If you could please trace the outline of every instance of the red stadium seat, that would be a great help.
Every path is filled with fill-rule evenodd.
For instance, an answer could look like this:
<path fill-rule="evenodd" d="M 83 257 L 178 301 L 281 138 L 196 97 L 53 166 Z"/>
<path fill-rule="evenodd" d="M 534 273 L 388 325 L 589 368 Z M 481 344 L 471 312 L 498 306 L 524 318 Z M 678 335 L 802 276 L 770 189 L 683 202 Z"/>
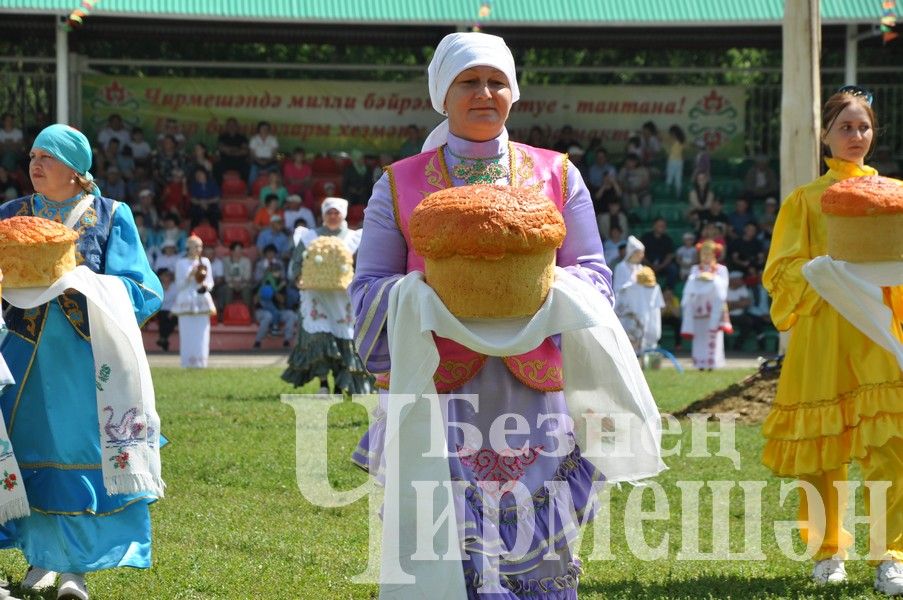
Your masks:
<path fill-rule="evenodd" d="M 256 246 L 252 245 L 244 248 L 243 255 L 251 261 L 252 265 L 255 264 L 258 258 L 258 250 Z"/>
<path fill-rule="evenodd" d="M 342 191 L 341 187 L 342 183 L 341 177 L 330 177 L 328 178 L 319 178 L 315 180 L 313 187 L 313 193 L 316 198 L 321 198 L 329 196 L 340 196 Z M 330 192 L 327 188 L 330 183 L 334 187 Z"/>
<path fill-rule="evenodd" d="M 192 230 L 191 234 L 200 238 L 205 246 L 215 246 L 218 242 L 218 235 L 217 230 L 208 224 L 202 223 Z"/>
<path fill-rule="evenodd" d="M 229 178 L 224 178 L 221 190 L 222 196 L 225 198 L 242 198 L 247 196 L 247 184 L 239 178 L 227 179 Z"/>
<path fill-rule="evenodd" d="M 327 156 L 317 156 L 311 163 L 311 169 L 314 175 L 332 175 L 340 173 L 340 165 L 334 158 Z"/>
<path fill-rule="evenodd" d="M 247 205 L 243 202 L 233 202 L 225 202 L 223 206 L 223 221 L 226 222 L 243 223 L 249 221 L 249 213 Z"/>
<path fill-rule="evenodd" d="M 253 245 L 253 242 L 251 234 L 248 229 L 241 225 L 232 224 L 230 225 L 222 225 L 222 244 L 229 248 L 235 242 L 240 242 L 246 247 Z"/>
<path fill-rule="evenodd" d="M 359 228 L 363 222 L 365 205 L 349 205 L 346 219 L 348 226 L 354 229 Z"/>
<path fill-rule="evenodd" d="M 246 326 L 252 324 L 252 319 L 250 311 L 247 305 L 240 301 L 234 301 L 224 307 L 223 314 L 223 324 L 230 326 Z"/>
<path fill-rule="evenodd" d="M 266 173 L 261 175 L 253 182 L 251 190 L 251 195 L 253 198 L 258 199 L 260 195 L 262 188 L 268 184 L 269 180 L 269 175 Z"/>

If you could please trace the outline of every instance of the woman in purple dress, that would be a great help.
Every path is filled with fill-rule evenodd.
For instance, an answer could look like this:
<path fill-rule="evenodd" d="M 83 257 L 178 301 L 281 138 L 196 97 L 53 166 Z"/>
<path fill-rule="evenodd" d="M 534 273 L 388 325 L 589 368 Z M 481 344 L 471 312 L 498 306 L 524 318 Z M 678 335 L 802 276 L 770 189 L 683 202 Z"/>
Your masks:
<path fill-rule="evenodd" d="M 605 477 L 574 448 L 563 456 L 550 455 L 557 422 L 538 418 L 549 413 L 567 413 L 562 388 L 560 344 L 556 335 L 526 355 L 503 358 L 481 355 L 450 340 L 436 338 L 442 362 L 434 377 L 438 392 L 455 396 L 448 406 L 448 420 L 472 425 L 482 433 L 483 447 L 469 448 L 460 428 L 448 427 L 448 449 L 461 455 L 449 458 L 452 479 L 464 482 L 463 515 L 457 515 L 463 531 L 463 577 L 469 597 L 552 599 L 576 598 L 580 563 L 567 546 L 576 531 L 568 531 L 551 509 L 546 481 L 565 481 L 569 486 L 577 517 L 583 519 L 593 491 Z M 356 313 L 356 341 L 360 356 L 385 389 L 396 355 L 390 358 L 386 327 L 390 290 L 403 276 L 423 263 L 410 247 L 407 226 L 410 210 L 428 193 L 449 187 L 480 183 L 535 187 L 543 190 L 562 212 L 568 233 L 557 255 L 557 265 L 597 289 L 599 302 L 612 303 L 611 272 L 606 265 L 589 192 L 567 155 L 512 142 L 505 127 L 510 108 L 519 96 L 512 54 L 501 38 L 481 33 L 454 33 L 442 39 L 429 67 L 429 87 L 433 107 L 448 118 L 428 137 L 421 153 L 390 165 L 374 187 L 366 212 L 355 278 L 350 289 Z M 530 492 L 535 518 L 530 550 L 513 560 L 490 544 L 480 525 L 490 492 L 479 487 L 481 480 L 499 483 L 493 503 L 499 506 L 498 535 L 509 549 L 516 538 L 521 510 L 509 489 L 522 483 Z M 352 457 L 356 464 L 380 479 L 386 464 L 383 453 L 387 400 L 384 394 L 374 422 Z M 490 426 L 498 415 L 519 414 L 529 425 L 527 432 L 507 435 L 508 450 L 490 447 Z M 479 394 L 479 409 L 456 396 Z M 552 528 L 551 543 L 558 555 L 544 561 Z M 497 576 L 499 582 L 490 587 L 483 584 Z"/>

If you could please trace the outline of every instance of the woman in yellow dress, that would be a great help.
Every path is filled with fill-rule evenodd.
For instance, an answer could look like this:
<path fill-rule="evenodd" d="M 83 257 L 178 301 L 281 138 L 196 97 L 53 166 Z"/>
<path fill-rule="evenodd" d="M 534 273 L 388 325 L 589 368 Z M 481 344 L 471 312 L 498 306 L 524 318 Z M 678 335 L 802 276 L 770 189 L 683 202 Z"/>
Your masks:
<path fill-rule="evenodd" d="M 826 227 L 820 204 L 821 195 L 831 184 L 846 178 L 877 174 L 863 162 L 875 143 L 876 118 L 871 106 L 871 93 L 849 85 L 830 97 L 823 108 L 821 141 L 831 151 L 826 174 L 792 192 L 780 208 L 762 281 L 772 298 L 771 317 L 779 330 L 792 332 L 773 407 L 762 428 L 766 439 L 763 462 L 778 475 L 801 479 L 799 519 L 803 541 L 817 546 L 813 579 L 823 584 L 845 581 L 844 561 L 853 539 L 842 523 L 846 502 L 846 487 L 833 484 L 848 481 L 847 466 L 854 458 L 860 465 L 865 481 L 888 481 L 892 484 L 886 493 L 886 514 L 874 514 L 870 535 L 880 554 L 870 556 L 878 566 L 874 587 L 885 595 L 903 595 L 903 385 L 901 371 L 892 355 L 860 332 L 814 291 L 802 274 L 802 267 L 813 258 L 827 254 Z M 815 509 L 810 520 L 806 488 L 819 494 L 824 505 L 824 521 Z M 895 287 L 885 297 L 903 295 L 903 287 Z M 866 509 L 871 500 L 866 490 Z"/>

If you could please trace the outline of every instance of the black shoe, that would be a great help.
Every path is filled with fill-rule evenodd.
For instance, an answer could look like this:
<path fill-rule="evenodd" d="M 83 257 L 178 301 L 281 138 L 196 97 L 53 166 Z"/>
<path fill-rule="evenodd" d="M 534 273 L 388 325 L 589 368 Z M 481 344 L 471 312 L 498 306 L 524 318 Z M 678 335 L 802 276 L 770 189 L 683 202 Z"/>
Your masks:
<path fill-rule="evenodd" d="M 261 342 L 259 341 L 255 341 L 253 345 L 253 348 L 258 349 L 261 347 Z"/>
<path fill-rule="evenodd" d="M 288 340 L 284 340 L 282 346 L 284 347 L 282 348 L 287 348 L 290 346 L 290 342 Z"/>

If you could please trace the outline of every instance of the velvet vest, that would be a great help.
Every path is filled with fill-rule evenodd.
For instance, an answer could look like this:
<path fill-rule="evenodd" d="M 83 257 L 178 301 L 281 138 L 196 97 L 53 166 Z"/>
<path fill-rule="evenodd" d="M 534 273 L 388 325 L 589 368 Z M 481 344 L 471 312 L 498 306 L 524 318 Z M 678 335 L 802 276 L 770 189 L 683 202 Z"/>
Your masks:
<path fill-rule="evenodd" d="M 395 220 L 407 244 L 407 272 L 424 270 L 424 259 L 414 251 L 409 232 L 409 221 L 414 208 L 430 193 L 453 186 L 441 148 L 422 153 L 395 163 L 386 168 L 391 190 Z M 545 194 L 561 212 L 567 191 L 567 162 L 565 154 L 509 142 L 509 169 L 511 185 L 515 187 L 531 187 Z M 548 337 L 541 345 L 525 354 L 503 357 L 504 363 L 515 378 L 528 387 L 543 392 L 559 391 L 564 389 L 560 348 Z M 441 360 L 434 377 L 436 388 L 439 393 L 447 393 L 461 387 L 479 373 L 487 357 L 451 340 L 433 335 Z M 388 386 L 384 377 L 378 384 Z"/>

